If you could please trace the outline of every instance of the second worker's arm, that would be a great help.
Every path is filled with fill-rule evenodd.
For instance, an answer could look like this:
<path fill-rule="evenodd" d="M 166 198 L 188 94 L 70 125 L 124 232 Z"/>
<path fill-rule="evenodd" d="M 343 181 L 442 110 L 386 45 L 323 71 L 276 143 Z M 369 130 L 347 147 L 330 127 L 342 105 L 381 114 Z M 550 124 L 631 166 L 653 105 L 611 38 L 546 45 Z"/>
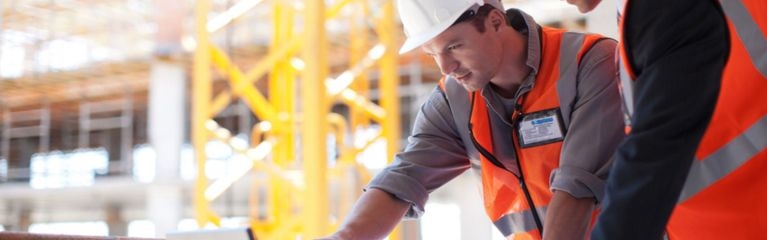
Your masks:
<path fill-rule="evenodd" d="M 634 95 L 634 112 L 631 131 L 616 153 L 613 167 L 609 177 L 603 209 L 592 234 L 592 239 L 660 239 L 686 179 L 698 145 L 707 127 L 716 103 L 723 69 L 729 48 L 726 22 L 718 6 L 718 1 L 682 0 L 675 1 L 655 0 L 634 0 L 629 2 L 624 15 L 624 43 L 628 46 L 627 53 L 636 77 Z"/>

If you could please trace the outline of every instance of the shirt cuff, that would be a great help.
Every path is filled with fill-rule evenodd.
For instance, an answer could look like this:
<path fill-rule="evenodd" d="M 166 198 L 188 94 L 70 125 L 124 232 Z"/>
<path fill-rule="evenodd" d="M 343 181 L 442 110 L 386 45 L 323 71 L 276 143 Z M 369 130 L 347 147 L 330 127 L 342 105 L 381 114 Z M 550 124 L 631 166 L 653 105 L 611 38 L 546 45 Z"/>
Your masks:
<path fill-rule="evenodd" d="M 581 198 L 594 197 L 599 204 L 601 202 L 605 191 L 605 180 L 600 178 L 592 173 L 583 169 L 575 167 L 561 166 L 561 167 L 551 172 L 550 179 L 550 189 L 552 190 L 564 191 L 576 198 Z"/>
<path fill-rule="evenodd" d="M 425 188 L 418 182 L 406 175 L 392 172 L 383 172 L 375 176 L 364 190 L 375 188 L 386 192 L 394 196 L 403 201 L 410 203 L 410 207 L 404 218 L 418 218 L 423 215 L 425 204 L 428 198 L 428 194 Z"/>

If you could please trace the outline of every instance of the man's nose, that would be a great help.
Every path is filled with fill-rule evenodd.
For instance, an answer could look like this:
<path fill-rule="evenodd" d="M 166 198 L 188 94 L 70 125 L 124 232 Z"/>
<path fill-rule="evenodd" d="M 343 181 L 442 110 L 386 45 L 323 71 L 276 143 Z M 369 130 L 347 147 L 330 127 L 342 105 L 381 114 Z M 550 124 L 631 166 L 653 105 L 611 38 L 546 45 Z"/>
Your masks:
<path fill-rule="evenodd" d="M 440 55 L 435 55 L 434 58 L 439 67 L 442 74 L 445 75 L 449 75 L 454 72 L 457 68 L 459 64 L 458 63 L 455 59 L 449 56 L 447 56 L 443 54 L 438 54 Z"/>

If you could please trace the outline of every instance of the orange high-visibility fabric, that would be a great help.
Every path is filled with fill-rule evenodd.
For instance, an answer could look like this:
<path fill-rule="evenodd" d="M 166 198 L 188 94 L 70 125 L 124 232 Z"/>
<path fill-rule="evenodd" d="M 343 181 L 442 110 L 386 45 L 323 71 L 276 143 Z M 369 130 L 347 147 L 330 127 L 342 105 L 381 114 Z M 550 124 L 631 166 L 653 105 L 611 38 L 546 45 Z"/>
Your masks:
<path fill-rule="evenodd" d="M 524 113 L 530 113 L 550 109 L 559 108 L 559 99 L 557 89 L 557 81 L 560 77 L 560 46 L 564 30 L 542 28 L 542 62 L 533 88 L 517 103 L 522 105 L 520 110 Z M 495 221 L 509 214 L 531 210 L 524 193 L 516 176 L 504 169 L 497 167 L 481 155 L 482 179 L 485 208 L 491 220 Z M 524 178 L 535 206 L 540 208 L 548 205 L 552 196 L 549 186 L 549 179 L 551 172 L 559 166 L 562 142 L 558 142 L 520 149 L 517 133 L 507 133 L 512 134 Z M 487 105 L 478 92 L 474 92 L 474 102 L 471 120 L 473 124 L 474 136 L 482 147 L 493 153 L 492 135 Z M 595 35 L 587 35 L 577 56 L 579 60 L 585 52 L 602 37 Z M 536 228 L 526 234 L 516 233 L 516 235 L 532 236 L 536 239 L 540 239 L 540 233 Z"/>
<path fill-rule="evenodd" d="M 682 199 L 675 209 L 666 228 L 671 239 L 767 239 L 767 202 L 767 175 L 764 171 L 767 167 L 767 152 L 763 146 L 744 146 L 748 148 L 762 147 L 753 151 L 758 152 L 733 171 L 718 179 L 714 183 L 687 199 Z M 701 142 L 696 155 L 697 162 L 705 161 L 718 151 L 740 137 L 753 126 L 767 117 L 767 79 L 759 72 L 744 43 L 731 19 L 727 19 L 730 32 L 731 46 L 729 59 L 724 71 L 720 95 L 710 124 Z M 742 0 L 743 4 L 751 15 L 763 38 L 767 37 L 767 0 Z M 767 137 L 767 132 L 760 132 L 754 136 L 763 138 Z M 723 0 L 727 1 L 742 1 L 740 0 Z M 687 181 L 695 181 L 689 177 Z"/>

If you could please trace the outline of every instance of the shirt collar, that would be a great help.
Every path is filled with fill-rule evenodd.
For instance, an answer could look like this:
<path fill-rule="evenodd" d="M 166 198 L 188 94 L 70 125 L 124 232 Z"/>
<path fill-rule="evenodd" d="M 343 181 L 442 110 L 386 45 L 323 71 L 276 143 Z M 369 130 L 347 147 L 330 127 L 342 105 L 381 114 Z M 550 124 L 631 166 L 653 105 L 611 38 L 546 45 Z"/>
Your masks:
<path fill-rule="evenodd" d="M 540 27 L 530 15 L 518 9 L 511 8 L 507 10 L 506 14 L 512 26 L 518 31 L 527 36 L 527 56 L 526 65 L 531 67 L 532 71 L 531 75 L 537 75 L 541 61 L 541 44 Z"/>
<path fill-rule="evenodd" d="M 525 78 L 515 94 L 515 99 L 520 95 L 528 91 L 534 86 L 534 81 L 538 73 L 538 71 L 541 61 L 541 45 L 540 28 L 531 16 L 524 12 L 518 9 L 511 8 L 506 11 L 506 15 L 510 25 L 517 31 L 518 31 L 527 37 L 527 52 L 526 65 L 531 68 L 531 71 Z M 481 91 L 482 95 L 486 100 L 491 99 L 488 95 L 490 92 L 494 91 L 488 83 Z M 534 31 L 530 31 L 530 29 L 534 29 Z"/>

